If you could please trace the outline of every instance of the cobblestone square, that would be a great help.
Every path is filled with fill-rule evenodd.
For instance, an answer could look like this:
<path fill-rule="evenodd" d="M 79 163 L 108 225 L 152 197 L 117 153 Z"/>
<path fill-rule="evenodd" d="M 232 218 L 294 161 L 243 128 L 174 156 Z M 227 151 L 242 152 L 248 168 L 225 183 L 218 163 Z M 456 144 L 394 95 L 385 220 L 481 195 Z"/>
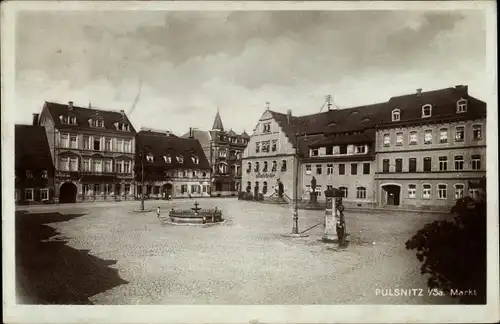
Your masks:
<path fill-rule="evenodd" d="M 288 238 L 281 236 L 292 230 L 292 206 L 274 205 L 228 199 L 200 199 L 200 208 L 221 208 L 226 222 L 217 226 L 203 227 L 166 225 L 156 217 L 155 210 L 158 205 L 165 217 L 171 208 L 191 208 L 195 200 L 161 201 L 146 201 L 146 207 L 154 210 L 148 213 L 136 213 L 139 202 L 111 204 L 84 204 L 37 207 L 28 208 L 28 212 L 44 217 L 42 213 L 77 214 L 81 216 L 48 224 L 67 240 L 67 247 L 80 251 L 85 250 L 93 257 L 105 260 L 117 260 L 106 267 L 115 268 L 121 280 L 109 289 L 102 287 L 86 294 L 91 304 L 141 304 L 150 305 L 173 304 L 443 304 L 454 303 L 447 297 L 428 296 L 425 278 L 420 275 L 419 264 L 413 251 L 406 250 L 404 243 L 417 230 L 429 221 L 451 215 L 423 213 L 356 211 L 345 210 L 349 244 L 347 250 L 337 251 L 334 244 L 325 244 L 320 241 L 324 228 L 321 224 L 310 230 L 306 238 Z M 83 279 L 74 273 L 80 265 L 69 266 L 69 259 L 50 269 L 54 275 L 44 276 L 49 280 L 54 277 L 71 277 L 73 281 L 83 280 L 82 289 L 89 289 L 93 279 L 101 270 L 87 270 Z M 299 210 L 299 231 L 323 222 L 325 212 Z M 376 289 L 391 290 L 398 289 L 422 289 L 423 294 L 415 296 L 382 296 Z M 23 258 L 32 260 L 31 265 L 18 265 L 18 275 L 33 273 L 37 258 L 41 260 L 43 256 L 34 254 Z M 22 300 L 29 300 L 29 293 L 21 290 Z M 38 267 L 36 272 L 40 277 L 47 268 Z M 34 253 L 29 249 L 18 249 L 19 253 Z"/>

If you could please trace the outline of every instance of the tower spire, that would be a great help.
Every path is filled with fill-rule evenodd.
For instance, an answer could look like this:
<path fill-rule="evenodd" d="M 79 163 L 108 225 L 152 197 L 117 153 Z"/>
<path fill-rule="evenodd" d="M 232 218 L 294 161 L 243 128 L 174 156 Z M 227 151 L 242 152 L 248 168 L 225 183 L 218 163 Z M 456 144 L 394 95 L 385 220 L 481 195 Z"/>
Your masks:
<path fill-rule="evenodd" d="M 222 131 L 224 130 L 222 121 L 220 116 L 219 109 L 217 106 L 217 110 L 216 114 L 212 128 L 212 130 L 217 130 Z"/>

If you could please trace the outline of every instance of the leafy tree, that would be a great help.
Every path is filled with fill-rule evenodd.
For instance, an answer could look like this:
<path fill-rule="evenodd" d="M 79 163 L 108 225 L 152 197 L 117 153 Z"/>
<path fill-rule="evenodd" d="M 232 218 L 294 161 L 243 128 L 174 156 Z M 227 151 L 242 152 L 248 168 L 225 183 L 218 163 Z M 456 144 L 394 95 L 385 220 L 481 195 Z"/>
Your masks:
<path fill-rule="evenodd" d="M 486 200 L 484 194 L 479 199 L 475 200 L 469 197 L 459 199 L 451 212 L 456 215 L 452 220 L 435 221 L 426 225 L 415 234 L 406 244 L 407 249 L 416 250 L 416 256 L 421 263 L 421 275 L 429 274 L 427 286 L 432 289 L 436 288 L 453 297 L 459 298 L 461 303 L 472 304 L 486 304 L 486 236 L 487 232 L 486 227 L 487 219 Z M 466 294 L 455 294 L 462 291 Z"/>

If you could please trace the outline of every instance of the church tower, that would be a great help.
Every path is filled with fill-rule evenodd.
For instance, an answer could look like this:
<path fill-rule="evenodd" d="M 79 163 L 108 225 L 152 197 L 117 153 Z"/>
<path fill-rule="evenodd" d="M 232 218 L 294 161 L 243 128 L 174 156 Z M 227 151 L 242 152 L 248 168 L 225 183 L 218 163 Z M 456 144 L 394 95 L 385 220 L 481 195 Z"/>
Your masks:
<path fill-rule="evenodd" d="M 212 130 L 220 131 L 224 131 L 223 125 L 219 112 L 218 108 L 217 111 L 212 128 Z"/>

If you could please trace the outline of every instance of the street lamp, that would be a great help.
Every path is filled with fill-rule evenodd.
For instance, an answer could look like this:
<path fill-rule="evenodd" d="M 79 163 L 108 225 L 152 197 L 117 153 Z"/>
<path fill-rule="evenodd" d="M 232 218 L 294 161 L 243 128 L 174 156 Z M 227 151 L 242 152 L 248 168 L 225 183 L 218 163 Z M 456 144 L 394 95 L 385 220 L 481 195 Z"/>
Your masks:
<path fill-rule="evenodd" d="M 140 210 L 143 211 L 144 211 L 144 192 L 143 194 L 144 188 L 144 147 L 141 143 L 141 155 L 140 153 L 141 159 L 141 197 Z"/>

